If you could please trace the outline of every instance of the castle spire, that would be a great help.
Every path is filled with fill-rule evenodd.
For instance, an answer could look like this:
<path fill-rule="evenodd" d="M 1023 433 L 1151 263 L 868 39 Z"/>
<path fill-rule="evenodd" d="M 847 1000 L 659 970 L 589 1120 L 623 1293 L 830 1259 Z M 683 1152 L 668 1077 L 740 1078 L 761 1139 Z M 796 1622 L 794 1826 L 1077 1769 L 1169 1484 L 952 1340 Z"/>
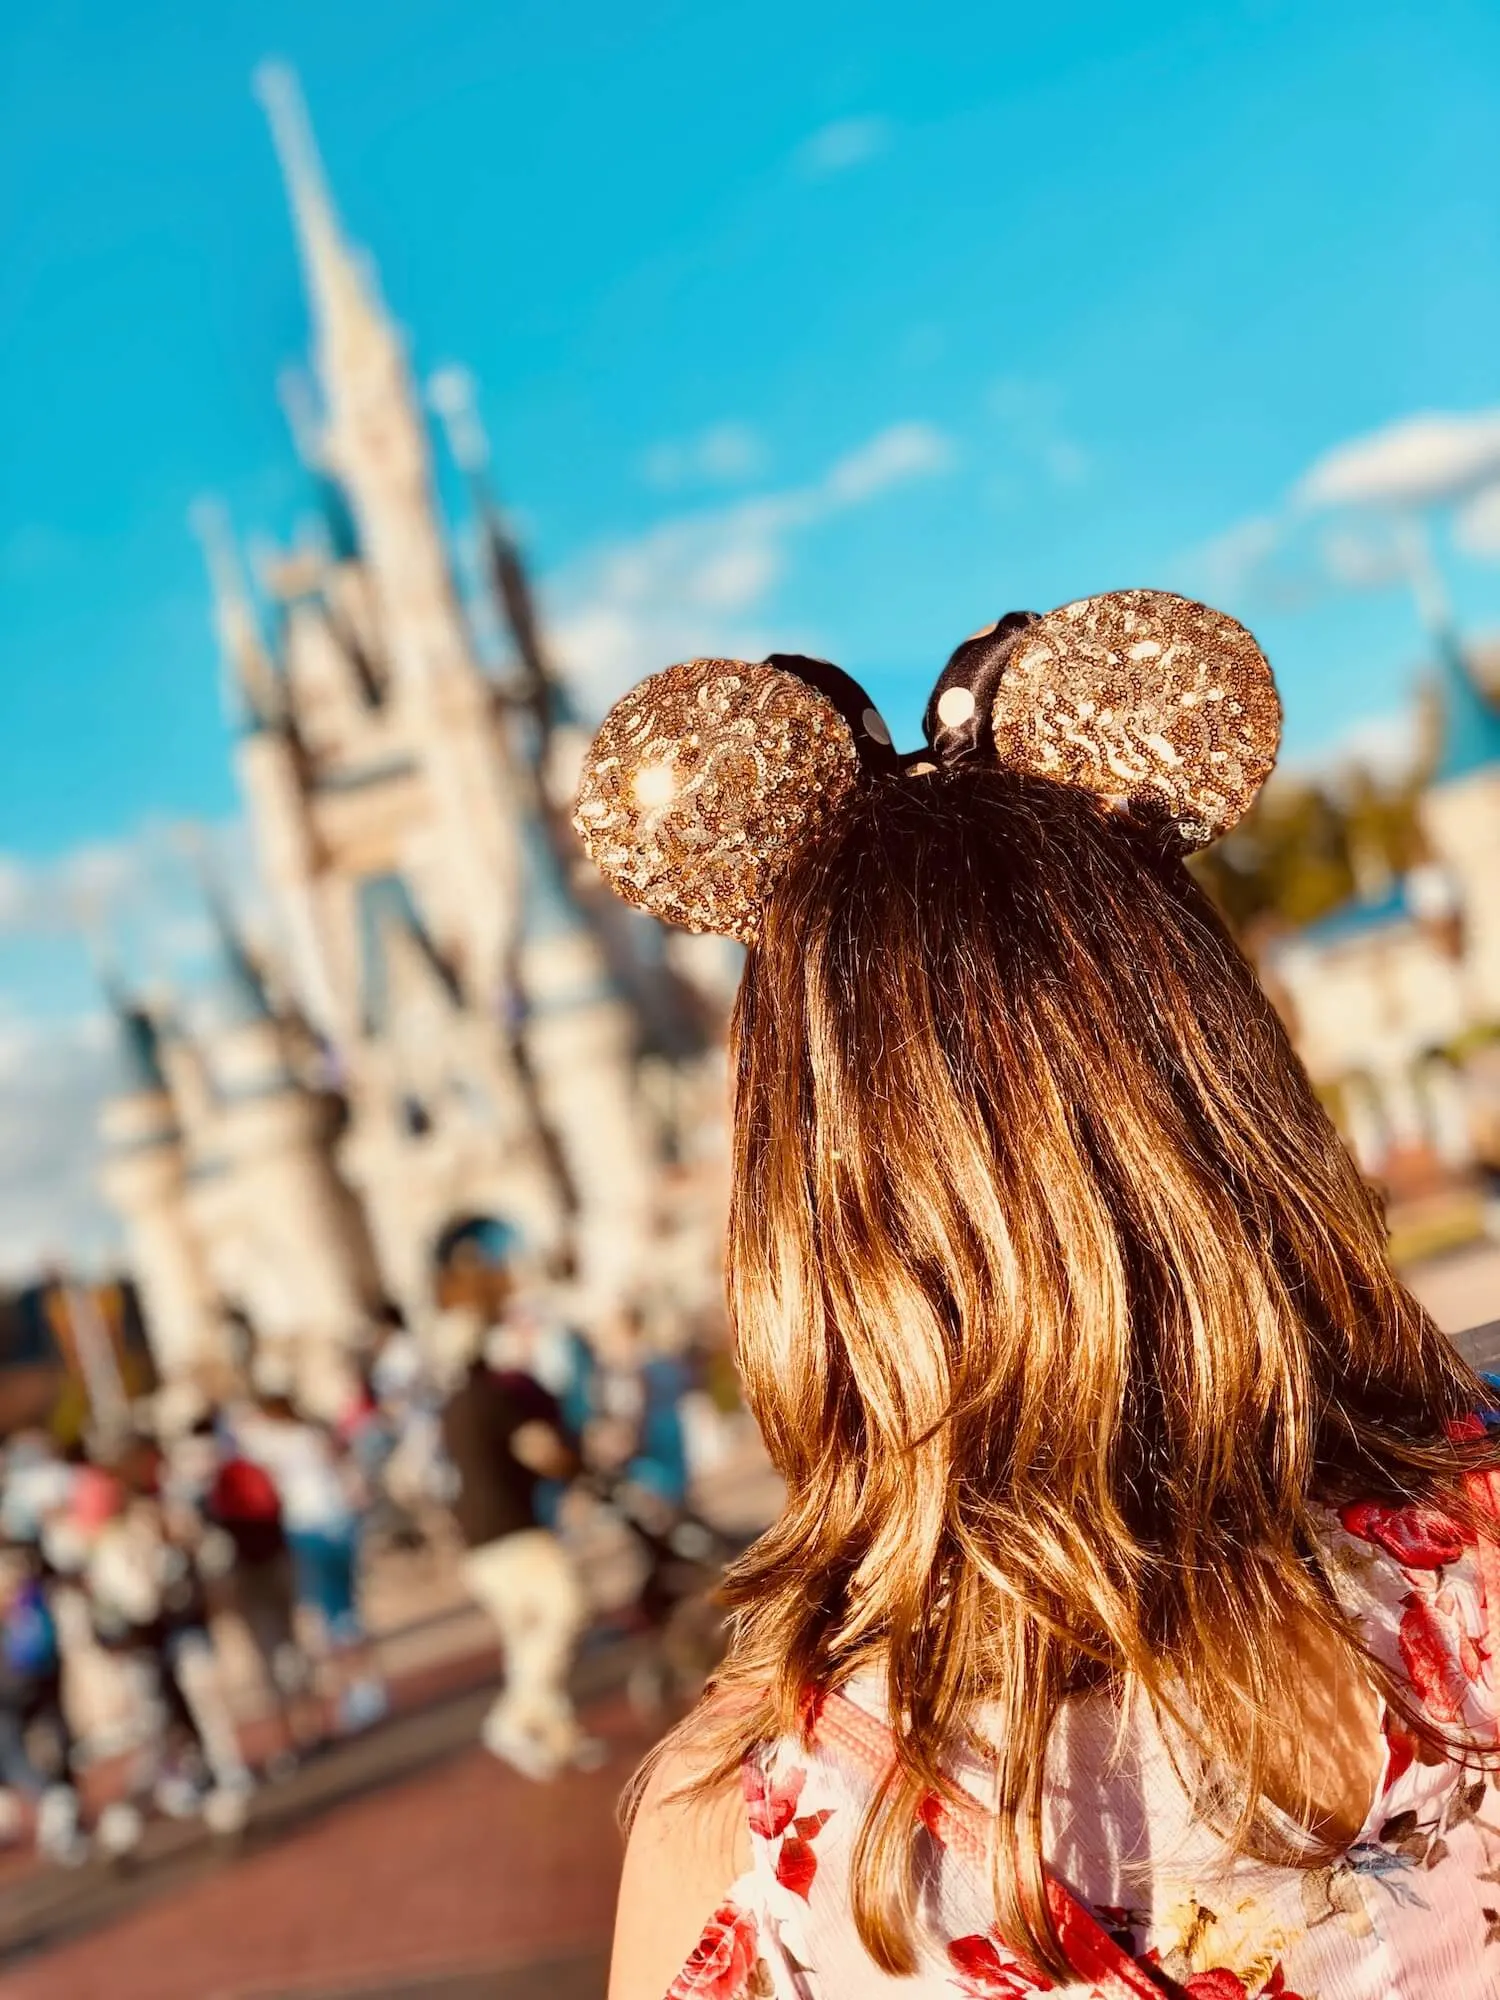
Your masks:
<path fill-rule="evenodd" d="M 1436 678 L 1441 714 L 1438 753 L 1430 781 L 1434 785 L 1453 783 L 1480 771 L 1500 767 L 1500 712 L 1477 682 L 1425 522 L 1405 522 L 1400 532 L 1403 553 L 1420 616 L 1436 656 Z"/>
<path fill-rule="evenodd" d="M 215 624 L 226 678 L 226 693 L 231 712 L 243 717 L 252 731 L 273 727 L 280 720 L 283 703 L 279 675 L 267 651 L 226 511 L 217 501 L 205 498 L 193 503 L 189 522 L 202 547 L 213 591 Z"/>
<path fill-rule="evenodd" d="M 247 1026 L 275 1021 L 275 1013 L 265 987 L 261 969 L 244 940 L 224 894 L 216 881 L 205 872 L 204 893 L 218 948 L 220 967 L 219 996 L 223 1026 Z"/>
<path fill-rule="evenodd" d="M 1459 782 L 1479 772 L 1500 770 L 1500 713 L 1478 683 L 1475 672 L 1456 631 L 1451 628 L 1436 635 L 1442 723 L 1441 749 L 1430 782 L 1435 785 Z"/>
<path fill-rule="evenodd" d="M 266 61 L 254 73 L 254 89 L 268 116 L 291 207 L 311 306 L 321 346 L 325 351 L 338 348 L 383 316 L 362 262 L 344 234 L 332 200 L 295 72 L 285 63 Z"/>
<path fill-rule="evenodd" d="M 473 379 L 465 368 L 452 364 L 435 372 L 428 382 L 428 399 L 442 424 L 454 462 L 467 478 L 478 522 L 486 578 L 496 608 L 510 634 L 520 669 L 520 683 L 515 696 L 517 705 L 531 720 L 534 732 L 531 756 L 545 788 L 553 731 L 569 709 L 566 692 L 547 657 L 541 636 L 535 601 L 519 547 L 498 502 L 489 473 L 490 449 L 477 408 Z"/>
<path fill-rule="evenodd" d="M 100 967 L 100 980 L 115 1029 L 118 1057 L 116 1069 L 119 1094 L 129 1096 L 169 1096 L 169 1091 L 161 1061 L 159 1024 L 146 1005 L 127 991 L 113 964 Z"/>

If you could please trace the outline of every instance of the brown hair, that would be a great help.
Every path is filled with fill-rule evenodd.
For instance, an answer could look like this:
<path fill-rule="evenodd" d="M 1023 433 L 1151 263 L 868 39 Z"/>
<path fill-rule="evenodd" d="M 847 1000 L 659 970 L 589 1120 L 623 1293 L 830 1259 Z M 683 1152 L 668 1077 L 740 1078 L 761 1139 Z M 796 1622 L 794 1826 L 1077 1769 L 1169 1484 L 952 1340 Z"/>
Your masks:
<path fill-rule="evenodd" d="M 1008 1942 L 1065 1973 L 1045 1907 L 1040 1846 L 1045 1750 L 1062 1702 L 1085 1688 L 1133 1686 L 1189 1727 L 1206 1764 L 1227 1779 L 1229 1834 L 1242 1845 L 1258 1838 L 1272 1720 L 1293 1712 L 1288 1624 L 1325 1635 L 1364 1676 L 1379 1675 L 1336 1606 L 1320 1557 L 1318 1501 L 1447 1493 L 1465 1456 L 1446 1427 L 1479 1403 L 1478 1382 L 1387 1266 L 1381 1213 L 1320 1106 L 1263 989 L 1204 894 L 1158 835 L 1078 791 L 1015 773 L 961 769 L 873 783 L 848 802 L 780 882 L 745 967 L 734 1027 L 734 1181 L 728 1252 L 730 1300 L 742 1379 L 788 1494 L 783 1514 L 726 1578 L 734 1641 L 711 1698 L 685 1726 L 722 1779 L 750 1746 L 803 1728 L 805 1696 L 875 1664 L 883 1673 L 899 1751 L 894 1779 L 873 1802 L 855 1851 L 851 1895 L 861 1939 L 883 1969 L 910 1970 L 915 1811 L 983 1702 L 994 1769 L 996 1918 Z"/>

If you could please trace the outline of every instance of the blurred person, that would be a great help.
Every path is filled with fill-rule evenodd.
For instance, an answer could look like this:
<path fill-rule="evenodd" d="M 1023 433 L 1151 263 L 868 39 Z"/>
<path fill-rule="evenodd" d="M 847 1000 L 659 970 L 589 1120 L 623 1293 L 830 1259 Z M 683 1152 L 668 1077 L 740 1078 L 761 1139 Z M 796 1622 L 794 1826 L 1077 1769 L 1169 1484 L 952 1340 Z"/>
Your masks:
<path fill-rule="evenodd" d="M 387 1300 L 377 1312 L 375 1341 L 366 1373 L 379 1427 L 372 1474 L 392 1519 L 394 1541 L 436 1549 L 443 1541 L 444 1466 L 438 1416 L 440 1397 L 426 1355 L 400 1307 Z"/>
<path fill-rule="evenodd" d="M 413 1408 L 431 1399 L 430 1380 L 421 1346 L 400 1306 L 387 1298 L 375 1310 L 369 1369 L 370 1383 L 379 1406 L 394 1418 L 402 1418 Z"/>
<path fill-rule="evenodd" d="M 367 1727 L 385 1715 L 389 1701 L 358 1609 L 358 1567 L 362 1508 L 368 1491 L 348 1452 L 328 1427 L 302 1415 L 286 1393 L 262 1392 L 253 1406 L 233 1417 L 232 1434 L 237 1453 L 266 1473 L 279 1499 L 281 1524 L 290 1550 L 299 1602 L 315 1617 L 324 1635 L 328 1662 L 335 1679 L 337 1725 L 347 1732 Z"/>
<path fill-rule="evenodd" d="M 449 1388 L 440 1413 L 443 1444 L 456 1477 L 452 1513 L 466 1550 L 461 1567 L 468 1591 L 493 1620 L 502 1644 L 504 1682 L 482 1725 L 482 1740 L 490 1752 L 532 1779 L 546 1780 L 597 1754 L 580 1730 L 568 1687 L 569 1672 L 587 1617 L 587 1602 L 574 1564 L 560 1539 L 537 1519 L 537 1488 L 541 1479 L 566 1479 L 577 1467 L 554 1401 L 531 1377 L 496 1374 L 485 1357 L 486 1322 L 479 1310 L 452 1307 L 441 1317 L 438 1366 Z"/>
<path fill-rule="evenodd" d="M 74 1776 L 75 1744 L 62 1699 L 62 1655 L 49 1597 L 44 1564 L 35 1542 L 0 1544 L 0 1789 L 6 1801 L 29 1800 L 35 1808 L 35 1841 L 39 1853 L 72 1867 L 86 1859 L 88 1844 L 81 1825 L 81 1804 Z"/>
<path fill-rule="evenodd" d="M 0 1466 L 0 1534 L 13 1543 L 40 1544 L 48 1521 L 65 1513 L 70 1499 L 75 1470 L 44 1431 L 17 1432 L 6 1442 Z"/>
<path fill-rule="evenodd" d="M 656 1641 L 631 1670 L 627 1690 L 638 1715 L 658 1715 L 674 1700 L 695 1698 L 723 1655 L 724 1619 L 713 1595 L 719 1572 L 742 1547 L 710 1526 L 690 1507 L 688 1441 L 683 1406 L 693 1375 L 684 1357 L 654 1351 L 647 1340 L 644 1314 L 638 1302 L 626 1299 L 598 1317 L 592 1330 L 588 1364 L 574 1406 L 582 1416 L 582 1448 L 592 1489 L 629 1529 L 646 1562 L 634 1603 L 634 1613 Z"/>
<path fill-rule="evenodd" d="M 585 1452 L 591 1460 L 616 1471 L 644 1519 L 663 1531 L 686 1509 L 689 1483 L 686 1438 L 681 1405 L 693 1378 L 682 1357 L 653 1351 L 646 1340 L 644 1316 L 639 1305 L 626 1299 L 599 1316 L 592 1330 L 591 1347 L 596 1361 L 587 1394 L 589 1414 L 584 1427 Z"/>
<path fill-rule="evenodd" d="M 196 1553 L 212 1614 L 226 1612 L 238 1620 L 258 1660 L 279 1728 L 280 1744 L 266 1764 L 270 1776 L 290 1769 L 300 1751 L 320 1734 L 311 1664 L 296 1629 L 296 1583 L 277 1490 L 264 1468 L 239 1452 L 217 1414 L 208 1409 L 167 1450 L 166 1489 L 188 1535 L 196 1534 Z"/>
<path fill-rule="evenodd" d="M 253 1781 L 240 1747 L 238 1731 L 210 1631 L 207 1588 L 197 1560 L 197 1539 L 181 1508 L 162 1494 L 163 1459 L 154 1442 L 132 1439 L 109 1468 L 93 1468 L 79 1486 L 78 1523 L 89 1540 L 82 1574 L 95 1639 L 106 1650 L 133 1662 L 144 1678 L 155 1712 L 144 1753 L 133 1770 L 131 1807 L 148 1789 L 157 1806 L 174 1818 L 201 1814 L 215 1831 L 233 1832 L 243 1825 Z M 126 1812 L 101 1816 L 101 1836 L 109 1847 L 122 1850 L 139 1837 L 139 1821 Z"/>
<path fill-rule="evenodd" d="M 925 749 L 902 759 L 862 690 L 820 661 L 689 662 L 622 698 L 586 759 L 576 825 L 616 887 L 661 914 L 748 941 L 732 1045 L 733 1163 L 727 1273 L 739 1367 L 788 1497 L 777 1521 L 727 1578 L 733 1644 L 708 1696 L 643 1774 L 621 1889 L 611 2000 L 988 1995 L 1173 1993 L 1208 2000 L 1500 1995 L 1496 1918 L 1500 1439 L 1474 1418 L 1488 1392 L 1389 1267 L 1382 1213 L 1322 1107 L 1265 991 L 1183 858 L 1243 815 L 1273 764 L 1281 714 L 1267 664 L 1247 631 L 1214 611 L 1158 592 L 1129 591 L 1001 621 L 955 651 L 928 704 Z"/>

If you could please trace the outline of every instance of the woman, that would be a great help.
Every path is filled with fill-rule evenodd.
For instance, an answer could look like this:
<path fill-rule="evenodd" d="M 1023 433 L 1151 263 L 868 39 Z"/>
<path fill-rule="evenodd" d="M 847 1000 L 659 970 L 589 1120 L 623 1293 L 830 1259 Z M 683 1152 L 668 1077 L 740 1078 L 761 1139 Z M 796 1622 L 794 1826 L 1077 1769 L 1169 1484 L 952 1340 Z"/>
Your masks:
<path fill-rule="evenodd" d="M 861 689 L 823 662 L 695 662 L 654 677 L 612 711 L 587 762 L 576 824 L 614 886 L 657 914 L 750 943 L 734 1027 L 734 1180 L 727 1263 L 740 1371 L 788 1494 L 784 1514 L 727 1577 L 734 1643 L 712 1690 L 644 1774 L 621 1891 L 612 1998 L 1177 1993 L 1203 2000 L 1500 1994 L 1500 1810 L 1487 1794 L 1497 1701 L 1482 1603 L 1500 1608 L 1500 1574 L 1479 1498 L 1497 1451 L 1471 1421 L 1482 1388 L 1386 1266 L 1380 1212 L 1339 1142 L 1255 977 L 1182 862 L 1242 815 L 1274 761 L 1280 705 L 1251 635 L 1214 611 L 1157 593 L 1127 592 L 1001 623 L 958 648 L 928 705 L 925 750 L 902 759 Z"/>

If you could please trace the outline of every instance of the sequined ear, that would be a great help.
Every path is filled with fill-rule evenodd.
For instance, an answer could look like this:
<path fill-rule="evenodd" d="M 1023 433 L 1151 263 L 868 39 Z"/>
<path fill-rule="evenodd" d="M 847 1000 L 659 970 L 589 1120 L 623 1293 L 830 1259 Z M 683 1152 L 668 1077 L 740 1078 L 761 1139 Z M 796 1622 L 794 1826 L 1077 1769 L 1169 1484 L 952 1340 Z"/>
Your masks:
<path fill-rule="evenodd" d="M 711 658 L 675 665 L 644 680 L 611 708 L 585 759 L 574 823 L 593 862 L 621 897 L 672 924 L 753 942 L 767 898 L 795 850 L 830 815 L 860 780 L 863 770 L 894 762 L 885 725 L 858 685 L 827 663 L 778 656 L 760 664 Z"/>
<path fill-rule="evenodd" d="M 1170 821 L 1186 847 L 1202 847 L 1241 819 L 1274 765 L 1281 729 L 1281 706 L 1268 663 L 1249 631 L 1221 612 L 1169 593 L 1128 590 L 1070 603 L 1031 624 L 1015 644 L 994 695 L 991 719 L 1000 761 L 1128 804 L 1134 812 Z"/>

